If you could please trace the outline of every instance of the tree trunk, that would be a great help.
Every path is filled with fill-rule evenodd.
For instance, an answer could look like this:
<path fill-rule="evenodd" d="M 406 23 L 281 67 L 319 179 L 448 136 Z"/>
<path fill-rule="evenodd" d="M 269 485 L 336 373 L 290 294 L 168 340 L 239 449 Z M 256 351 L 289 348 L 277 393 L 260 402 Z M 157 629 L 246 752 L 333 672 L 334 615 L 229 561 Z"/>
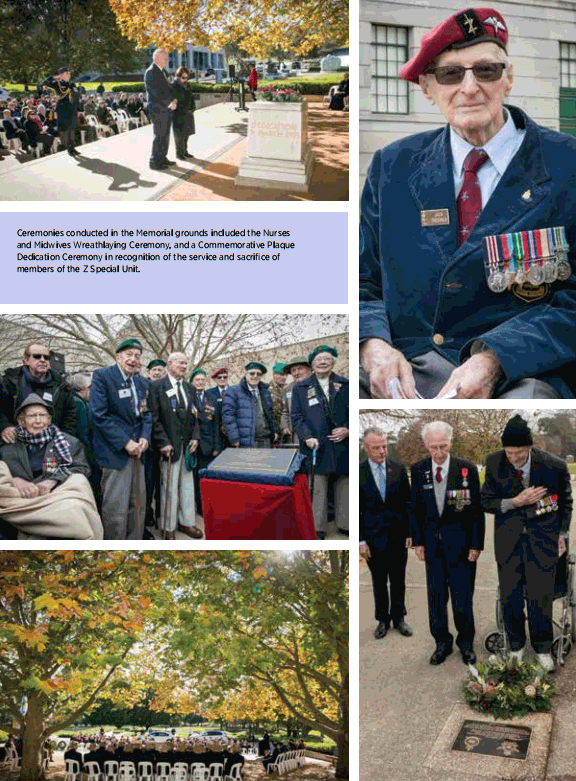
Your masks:
<path fill-rule="evenodd" d="M 39 695 L 35 694 L 28 698 L 28 707 L 23 734 L 23 748 L 22 767 L 19 781 L 44 781 L 45 775 L 42 763 L 42 733 L 44 728 L 42 707 L 39 702 Z"/>
<path fill-rule="evenodd" d="M 349 779 L 349 741 L 347 733 L 340 733 L 336 743 L 337 753 L 337 757 L 335 773 L 335 777 L 338 779 Z"/>

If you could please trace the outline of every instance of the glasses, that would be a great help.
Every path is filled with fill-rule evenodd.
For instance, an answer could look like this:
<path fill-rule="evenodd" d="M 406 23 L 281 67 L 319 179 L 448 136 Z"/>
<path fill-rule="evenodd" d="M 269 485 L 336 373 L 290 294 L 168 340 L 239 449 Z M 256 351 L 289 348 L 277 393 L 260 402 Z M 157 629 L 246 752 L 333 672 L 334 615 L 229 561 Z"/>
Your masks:
<path fill-rule="evenodd" d="M 39 360 L 43 359 L 47 361 L 50 361 L 50 354 L 33 353 L 29 356 L 35 360 Z"/>
<path fill-rule="evenodd" d="M 500 79 L 504 70 L 507 66 L 503 63 L 479 63 L 470 67 L 458 66 L 442 66 L 432 69 L 426 72 L 435 75 L 437 83 L 443 85 L 454 85 L 459 84 L 463 81 L 466 71 L 471 70 L 476 80 L 482 82 L 494 82 Z"/>
<path fill-rule="evenodd" d="M 49 418 L 49 414 L 45 413 L 32 413 L 30 414 L 26 414 L 25 417 L 26 420 L 32 420 L 36 419 L 41 420 L 45 420 Z"/>
<path fill-rule="evenodd" d="M 248 376 L 253 377 L 260 377 L 262 376 L 262 372 L 258 371 L 249 371 L 248 374 Z"/>

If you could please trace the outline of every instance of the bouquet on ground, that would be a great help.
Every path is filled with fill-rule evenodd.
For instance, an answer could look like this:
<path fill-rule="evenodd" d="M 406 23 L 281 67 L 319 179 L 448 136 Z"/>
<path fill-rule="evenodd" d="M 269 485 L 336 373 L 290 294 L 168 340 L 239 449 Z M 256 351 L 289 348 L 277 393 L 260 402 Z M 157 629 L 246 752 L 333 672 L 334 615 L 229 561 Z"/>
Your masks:
<path fill-rule="evenodd" d="M 284 88 L 280 88 L 269 85 L 258 90 L 258 99 L 260 100 L 276 102 L 302 102 L 303 98 L 302 95 L 298 89 Z"/>
<path fill-rule="evenodd" d="M 549 674 L 536 663 L 524 662 L 513 659 L 504 659 L 491 655 L 486 663 L 478 663 L 477 667 L 470 665 L 468 679 L 464 686 L 464 695 L 467 702 L 473 709 L 491 715 L 496 719 L 521 718 L 533 712 L 550 712 L 555 691 Z"/>

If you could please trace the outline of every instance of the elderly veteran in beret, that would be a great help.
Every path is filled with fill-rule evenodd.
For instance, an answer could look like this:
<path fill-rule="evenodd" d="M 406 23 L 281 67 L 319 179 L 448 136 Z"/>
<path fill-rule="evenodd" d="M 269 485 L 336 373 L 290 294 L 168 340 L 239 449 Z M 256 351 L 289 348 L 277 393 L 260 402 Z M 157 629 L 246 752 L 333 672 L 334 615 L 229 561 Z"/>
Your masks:
<path fill-rule="evenodd" d="M 347 378 L 334 373 L 333 369 L 338 353 L 334 347 L 323 345 L 310 352 L 308 360 L 313 372 L 310 377 L 296 384 L 292 394 L 292 424 L 300 442 L 300 451 L 310 459 L 315 459 L 315 476 L 313 506 L 317 538 L 325 539 L 327 528 L 329 487 L 334 486 L 335 521 L 339 531 L 348 535 L 349 435 L 349 382 Z"/>
<path fill-rule="evenodd" d="M 291 442 L 298 443 L 298 438 L 294 432 L 291 419 L 291 408 L 292 394 L 295 383 L 307 378 L 311 375 L 312 371 L 307 356 L 297 356 L 284 365 L 284 373 L 291 376 L 292 380 L 292 384 L 286 384 L 283 396 L 283 404 L 281 420 L 281 434 Z"/>
<path fill-rule="evenodd" d="M 162 379 L 167 376 L 167 362 L 159 358 L 157 358 L 150 361 L 147 366 L 147 376 L 149 380 L 153 381 L 157 380 Z"/>
<path fill-rule="evenodd" d="M 87 479 L 90 469 L 81 442 L 73 436 L 61 432 L 52 422 L 49 404 L 36 394 L 30 394 L 16 410 L 17 427 L 15 442 L 4 445 L 0 451 L 0 517 L 18 529 L 21 537 L 73 539 L 103 539 L 102 525 L 96 507 L 93 494 Z"/>
<path fill-rule="evenodd" d="M 216 422 L 219 429 L 221 440 L 221 450 L 225 449 L 229 444 L 226 436 L 222 418 L 222 409 L 223 403 L 228 386 L 229 372 L 227 367 L 218 367 L 210 376 L 216 383 L 215 387 L 211 388 L 206 391 L 208 397 L 212 397 L 214 405 Z"/>
<path fill-rule="evenodd" d="M 485 478 L 480 497 L 484 511 L 495 515 L 494 543 L 504 626 L 512 656 L 522 660 L 526 642 L 524 602 L 526 602 L 531 643 L 539 663 L 546 671 L 554 668 L 551 652 L 553 636 L 552 611 L 558 558 L 565 553 L 573 506 L 570 476 L 565 462 L 551 454 L 533 447 L 533 437 L 527 422 L 518 414 L 507 422 L 501 437 L 503 449 L 487 456 Z"/>
<path fill-rule="evenodd" d="M 576 390 L 573 367 L 576 352 L 576 281 L 573 270 L 576 235 L 576 138 L 535 124 L 522 110 L 503 102 L 513 89 L 513 67 L 507 56 L 508 30 L 504 18 L 492 8 L 468 8 L 451 16 L 425 35 L 418 53 L 400 69 L 399 76 L 418 85 L 428 100 L 438 106 L 448 126 L 402 139 L 375 153 L 363 192 L 360 243 L 360 346 L 362 395 L 382 398 L 407 397 L 503 398 L 573 398 Z"/>
<path fill-rule="evenodd" d="M 232 447 L 255 448 L 271 448 L 272 442 L 279 439 L 273 413 L 273 406 L 272 397 L 268 385 L 262 381 L 263 375 L 267 373 L 267 368 L 261 363 L 257 361 L 250 361 L 245 366 L 245 375 L 238 385 L 233 386 L 228 389 L 223 405 L 223 421 L 227 436 Z"/>
<path fill-rule="evenodd" d="M 102 470 L 102 515 L 106 540 L 142 539 L 144 531 L 144 521 L 146 505 L 146 492 L 142 457 L 149 445 L 152 428 L 152 417 L 149 406 L 149 382 L 139 375 L 143 348 L 138 339 L 129 338 L 122 341 L 116 348 L 116 361 L 114 365 L 96 370 L 93 374 L 89 405 L 95 459 Z"/>

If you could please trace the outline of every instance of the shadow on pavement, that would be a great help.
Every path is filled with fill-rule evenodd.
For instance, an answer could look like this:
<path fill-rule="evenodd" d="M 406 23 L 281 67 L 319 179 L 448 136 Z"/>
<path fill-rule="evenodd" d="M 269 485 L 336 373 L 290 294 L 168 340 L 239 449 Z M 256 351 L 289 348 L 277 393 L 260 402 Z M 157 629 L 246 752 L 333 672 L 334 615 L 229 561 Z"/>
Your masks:
<path fill-rule="evenodd" d="M 139 187 L 152 188 L 157 186 L 157 182 L 142 179 L 137 171 L 116 163 L 112 163 L 97 159 L 85 157 L 81 155 L 77 159 L 79 166 L 94 174 L 109 177 L 112 181 L 108 189 L 122 191 Z"/>

